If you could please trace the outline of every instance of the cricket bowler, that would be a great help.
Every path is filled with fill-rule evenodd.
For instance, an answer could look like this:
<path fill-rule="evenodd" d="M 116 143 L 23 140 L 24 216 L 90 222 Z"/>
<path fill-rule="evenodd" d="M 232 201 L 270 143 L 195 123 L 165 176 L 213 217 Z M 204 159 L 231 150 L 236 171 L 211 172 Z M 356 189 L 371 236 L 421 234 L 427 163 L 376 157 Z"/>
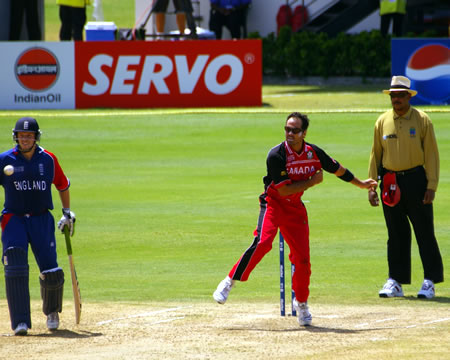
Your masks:
<path fill-rule="evenodd" d="M 221 281 L 213 295 L 214 299 L 220 304 L 224 304 L 236 280 L 246 281 L 254 268 L 271 249 L 274 238 L 280 230 L 290 249 L 289 259 L 295 266 L 295 270 L 292 280 L 292 286 L 295 293 L 294 306 L 297 312 L 299 324 L 303 326 L 311 325 L 312 318 L 307 303 L 309 295 L 309 288 L 311 271 L 309 241 L 309 229 L 307 212 L 301 197 L 306 190 L 321 183 L 323 179 L 323 170 L 334 174 L 344 181 L 349 182 L 362 189 L 368 189 L 377 186 L 377 182 L 372 179 L 361 181 L 319 147 L 305 141 L 309 122 L 307 115 L 295 112 L 287 116 L 284 129 L 285 133 L 285 141 L 270 150 L 267 159 L 267 174 L 264 178 L 264 192 L 260 197 L 260 212 L 252 244 L 234 265 L 225 279 Z"/>

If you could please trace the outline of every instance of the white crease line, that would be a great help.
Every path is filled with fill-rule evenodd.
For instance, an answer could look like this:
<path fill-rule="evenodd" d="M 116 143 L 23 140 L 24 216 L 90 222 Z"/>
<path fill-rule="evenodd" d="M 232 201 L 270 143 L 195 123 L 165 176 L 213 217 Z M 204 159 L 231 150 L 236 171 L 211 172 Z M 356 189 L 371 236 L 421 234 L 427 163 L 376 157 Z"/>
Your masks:
<path fill-rule="evenodd" d="M 339 318 L 341 316 L 337 315 L 315 315 L 316 318 L 320 318 L 331 319 Z"/>
<path fill-rule="evenodd" d="M 355 325 L 355 328 L 364 327 L 369 325 L 369 323 L 363 323 Z"/>
<path fill-rule="evenodd" d="M 387 341 L 391 339 L 387 337 L 382 338 L 384 337 L 376 337 L 369 339 L 374 342 L 379 341 Z"/>
<path fill-rule="evenodd" d="M 393 317 L 395 318 L 390 318 L 378 320 L 375 321 L 378 323 L 389 321 L 398 319 L 397 318 Z"/>
<path fill-rule="evenodd" d="M 285 93 L 287 94 L 275 94 L 267 95 L 263 95 L 263 98 L 273 98 L 288 97 L 297 96 L 300 94 L 289 93 Z"/>
<path fill-rule="evenodd" d="M 385 318 L 387 319 L 382 319 L 374 321 L 377 323 L 380 323 L 390 321 L 398 319 L 396 318 Z M 355 325 L 356 329 L 357 328 L 368 326 L 369 326 L 369 323 L 363 323 Z"/>
<path fill-rule="evenodd" d="M 416 324 L 405 327 L 407 328 L 411 328 L 416 327 L 420 325 L 426 325 L 440 322 L 449 321 L 450 319 L 450 318 L 441 318 L 443 319 L 439 319 L 423 323 L 424 324 Z"/>
<path fill-rule="evenodd" d="M 172 308 L 161 310 L 143 313 L 139 314 L 131 315 L 130 316 L 117 318 L 103 321 L 97 323 L 97 325 L 103 325 L 116 321 L 125 320 L 133 318 L 144 317 L 150 316 L 163 313 L 175 311 L 186 307 L 175 307 L 177 308 Z"/>
<path fill-rule="evenodd" d="M 153 325 L 163 323 L 171 322 L 177 320 L 184 319 L 185 317 L 183 316 L 181 317 L 177 317 L 169 319 L 159 321 L 151 323 L 150 325 Z"/>
<path fill-rule="evenodd" d="M 133 110 L 108 109 L 100 112 L 76 112 L 68 110 L 64 112 L 56 112 L 46 113 L 42 111 L 27 111 L 31 115 L 37 115 L 40 117 L 88 117 L 111 116 L 142 116 L 172 114 L 257 114 L 266 113 L 285 114 L 285 110 L 281 109 L 268 109 L 263 107 L 245 108 L 204 108 L 180 109 L 153 110 L 149 109 L 139 111 Z M 369 108 L 365 109 L 361 108 L 335 109 L 304 109 L 304 113 L 379 113 L 386 108 Z M 18 111 L 1 111 L 0 118 L 4 117 L 21 116 L 22 113 Z M 441 113 L 449 113 L 441 108 L 428 108 L 426 112 Z"/>
<path fill-rule="evenodd" d="M 285 93 L 283 94 L 271 94 L 263 95 L 263 98 L 280 98 L 285 97 L 300 96 L 309 97 L 318 96 L 314 93 L 310 93 L 308 94 L 302 93 L 304 94 L 294 93 Z M 339 95 L 353 95 L 358 94 L 355 92 L 339 92 Z M 333 96 L 336 94 L 333 92 L 325 92 L 321 94 L 327 96 Z"/>
<path fill-rule="evenodd" d="M 450 316 L 449 318 L 443 318 L 439 319 L 424 323 L 424 324 L 428 324 L 440 322 L 448 321 L 450 320 Z"/>

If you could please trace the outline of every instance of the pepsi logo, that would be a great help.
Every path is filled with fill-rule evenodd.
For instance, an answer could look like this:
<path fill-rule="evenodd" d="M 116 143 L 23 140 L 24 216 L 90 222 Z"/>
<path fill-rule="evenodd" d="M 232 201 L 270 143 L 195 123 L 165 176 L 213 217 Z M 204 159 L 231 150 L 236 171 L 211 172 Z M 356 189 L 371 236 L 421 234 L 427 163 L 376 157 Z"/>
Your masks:
<path fill-rule="evenodd" d="M 410 78 L 416 80 L 429 80 L 444 75 L 450 75 L 450 49 L 443 45 L 439 44 L 431 44 L 418 49 L 417 51 L 413 53 L 408 62 L 406 71 L 406 75 Z"/>
<path fill-rule="evenodd" d="M 411 79 L 411 88 L 418 91 L 418 97 L 430 103 L 440 103 L 444 102 L 450 98 L 450 48 L 442 44 L 429 44 L 417 49 L 409 58 L 405 71 L 406 76 Z"/>
<path fill-rule="evenodd" d="M 16 78 L 21 86 L 27 90 L 32 91 L 44 91 L 52 87 L 58 78 L 60 71 L 60 66 L 58 60 L 54 54 L 48 50 L 43 48 L 32 48 L 26 50 L 20 54 L 15 64 L 15 72 Z"/>

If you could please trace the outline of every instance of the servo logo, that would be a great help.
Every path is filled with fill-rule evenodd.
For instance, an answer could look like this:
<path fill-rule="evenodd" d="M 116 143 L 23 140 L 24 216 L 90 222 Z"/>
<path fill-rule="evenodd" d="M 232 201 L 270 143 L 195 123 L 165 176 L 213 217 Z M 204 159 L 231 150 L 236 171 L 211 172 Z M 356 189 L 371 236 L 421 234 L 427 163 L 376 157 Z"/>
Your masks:
<path fill-rule="evenodd" d="M 47 49 L 41 48 L 32 48 L 26 50 L 20 54 L 16 61 L 14 70 L 16 78 L 20 85 L 27 90 L 32 91 L 39 92 L 47 90 L 53 86 L 58 78 L 60 71 L 60 66 L 58 60 L 54 54 Z"/>

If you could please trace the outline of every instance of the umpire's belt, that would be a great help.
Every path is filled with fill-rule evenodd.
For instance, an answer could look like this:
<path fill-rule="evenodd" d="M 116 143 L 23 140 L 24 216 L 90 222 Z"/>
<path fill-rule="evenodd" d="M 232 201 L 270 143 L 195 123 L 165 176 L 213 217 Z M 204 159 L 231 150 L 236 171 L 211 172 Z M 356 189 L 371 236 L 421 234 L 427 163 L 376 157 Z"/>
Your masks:
<path fill-rule="evenodd" d="M 389 172 L 394 173 L 399 176 L 403 176 L 411 174 L 416 172 L 424 168 L 422 167 L 424 166 L 418 166 L 413 168 L 401 171 L 392 171 L 387 169 L 383 169 L 384 174 L 385 173 Z"/>

